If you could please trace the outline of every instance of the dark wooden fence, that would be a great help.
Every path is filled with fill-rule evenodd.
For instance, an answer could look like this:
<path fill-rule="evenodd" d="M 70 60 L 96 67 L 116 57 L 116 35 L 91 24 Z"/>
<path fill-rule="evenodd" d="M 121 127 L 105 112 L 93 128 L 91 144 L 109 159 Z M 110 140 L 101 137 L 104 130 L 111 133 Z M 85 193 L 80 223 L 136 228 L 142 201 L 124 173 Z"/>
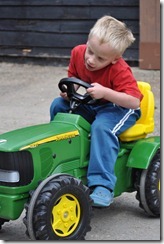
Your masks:
<path fill-rule="evenodd" d="M 105 15 L 111 15 L 119 20 L 124 21 L 133 32 L 136 39 L 135 43 L 125 52 L 124 57 L 127 61 L 138 61 L 139 51 L 139 0 L 78 0 L 6 0 L 0 0 L 0 56 L 10 56 L 19 57 L 17 56 L 56 58 L 69 58 L 71 50 L 74 46 L 83 43 L 87 41 L 88 32 L 97 19 Z"/>

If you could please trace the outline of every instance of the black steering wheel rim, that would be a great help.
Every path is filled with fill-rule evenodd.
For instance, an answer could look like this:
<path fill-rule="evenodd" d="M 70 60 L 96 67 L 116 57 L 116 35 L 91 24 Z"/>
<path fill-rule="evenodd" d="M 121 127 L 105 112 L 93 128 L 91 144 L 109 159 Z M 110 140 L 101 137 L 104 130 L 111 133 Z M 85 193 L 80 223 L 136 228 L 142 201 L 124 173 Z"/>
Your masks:
<path fill-rule="evenodd" d="M 78 104 L 87 104 L 89 105 L 97 103 L 97 100 L 94 100 L 90 95 L 86 93 L 83 95 L 80 94 L 76 92 L 74 85 L 76 85 L 84 87 L 86 89 L 87 89 L 93 86 L 92 85 L 77 78 L 73 77 L 68 77 L 70 78 L 65 78 L 61 79 L 58 85 L 59 89 L 63 92 L 66 92 L 68 97 L 70 100 L 71 101 L 76 101 L 80 103 Z"/>

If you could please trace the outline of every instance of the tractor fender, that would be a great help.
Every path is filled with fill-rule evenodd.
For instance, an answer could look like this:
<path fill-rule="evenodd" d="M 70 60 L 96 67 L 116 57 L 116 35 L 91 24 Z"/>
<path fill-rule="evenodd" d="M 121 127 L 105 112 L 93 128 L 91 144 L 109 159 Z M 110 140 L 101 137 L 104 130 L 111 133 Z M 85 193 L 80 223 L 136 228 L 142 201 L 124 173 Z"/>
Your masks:
<path fill-rule="evenodd" d="M 151 137 L 143 139 L 142 139 L 136 142 L 129 155 L 127 162 L 127 167 L 145 169 L 147 169 L 152 159 L 160 147 L 160 137 L 158 136 L 153 136 L 155 137 Z"/>

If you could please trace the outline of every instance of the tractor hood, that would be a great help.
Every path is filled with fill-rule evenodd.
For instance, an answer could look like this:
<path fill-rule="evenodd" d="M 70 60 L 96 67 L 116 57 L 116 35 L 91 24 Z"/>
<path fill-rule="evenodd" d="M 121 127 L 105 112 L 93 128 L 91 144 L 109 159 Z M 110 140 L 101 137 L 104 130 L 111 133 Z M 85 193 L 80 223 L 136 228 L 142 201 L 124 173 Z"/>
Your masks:
<path fill-rule="evenodd" d="M 67 123 L 57 123 L 51 122 L 47 124 L 46 124 L 30 126 L 30 127 L 23 128 L 8 132 L 0 135 L 0 151 L 9 152 L 18 151 L 38 146 L 40 144 L 56 140 L 66 139 L 78 135 L 79 133 L 75 125 L 74 125 Z"/>

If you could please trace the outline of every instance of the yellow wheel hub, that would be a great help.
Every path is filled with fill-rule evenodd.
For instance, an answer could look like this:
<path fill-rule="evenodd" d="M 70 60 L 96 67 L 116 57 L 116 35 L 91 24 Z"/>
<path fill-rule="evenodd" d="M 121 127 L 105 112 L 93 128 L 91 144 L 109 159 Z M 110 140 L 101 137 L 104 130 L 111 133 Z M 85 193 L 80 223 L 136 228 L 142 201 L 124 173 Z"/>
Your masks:
<path fill-rule="evenodd" d="M 70 194 L 66 194 L 62 196 L 61 196 L 56 202 L 52 210 L 52 222 L 51 220 L 52 227 L 56 235 L 61 236 L 59 237 L 64 237 L 68 236 L 73 233 L 77 226 L 80 220 L 80 205 L 77 199 L 77 198 Z"/>
<path fill-rule="evenodd" d="M 160 192 L 160 181 L 159 179 L 158 185 L 158 189 Z"/>

